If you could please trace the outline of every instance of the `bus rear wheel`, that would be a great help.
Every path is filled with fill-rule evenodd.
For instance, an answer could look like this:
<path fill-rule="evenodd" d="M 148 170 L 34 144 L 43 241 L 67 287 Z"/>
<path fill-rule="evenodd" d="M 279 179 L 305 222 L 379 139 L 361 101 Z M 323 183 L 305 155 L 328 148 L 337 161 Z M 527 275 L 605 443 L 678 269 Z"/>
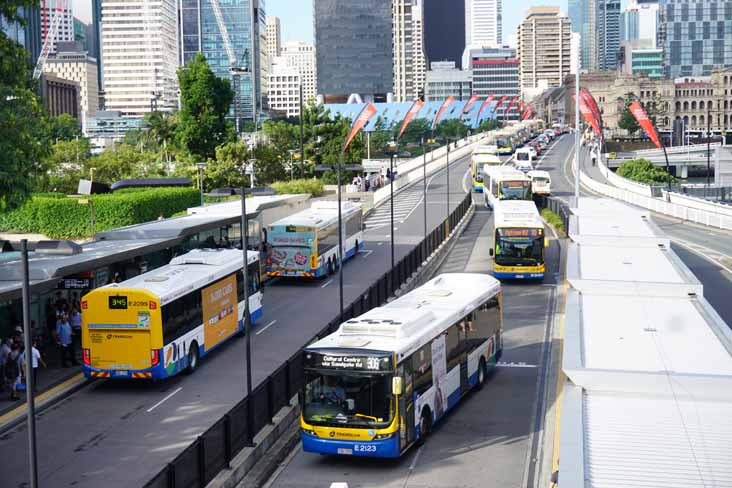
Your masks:
<path fill-rule="evenodd" d="M 187 375 L 188 374 L 192 374 L 197 367 L 199 359 L 199 351 L 197 342 L 193 341 L 191 344 L 188 354 L 188 365 L 185 371 Z"/>
<path fill-rule="evenodd" d="M 478 374 L 476 389 L 478 390 L 482 389 L 487 378 L 487 369 L 485 360 L 482 356 L 479 363 Z"/>
<path fill-rule="evenodd" d="M 334 269 L 332 260 L 330 259 L 329 258 L 327 265 L 327 275 L 331 275 L 332 274 Z"/>

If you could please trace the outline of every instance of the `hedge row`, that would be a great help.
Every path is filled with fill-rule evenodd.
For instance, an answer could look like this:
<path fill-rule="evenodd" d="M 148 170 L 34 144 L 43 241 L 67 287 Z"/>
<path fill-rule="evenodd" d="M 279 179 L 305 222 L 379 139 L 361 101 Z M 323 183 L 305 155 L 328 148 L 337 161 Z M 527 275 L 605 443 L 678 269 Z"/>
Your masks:
<path fill-rule="evenodd" d="M 322 196 L 324 193 L 324 186 L 322 181 L 317 179 L 294 179 L 296 180 L 275 182 L 270 185 L 278 194 L 310 194 L 314 197 Z"/>
<path fill-rule="evenodd" d="M 168 217 L 178 212 L 200 204 L 200 194 L 195 188 L 158 188 L 141 191 L 99 195 L 85 197 L 92 200 L 96 232 L 154 220 L 161 215 Z M 0 230 L 9 232 L 32 233 L 43 234 L 51 238 L 73 238 L 91 236 L 89 205 L 81 205 L 76 197 L 63 198 L 35 195 L 19 209 L 5 214 L 0 214 Z"/>

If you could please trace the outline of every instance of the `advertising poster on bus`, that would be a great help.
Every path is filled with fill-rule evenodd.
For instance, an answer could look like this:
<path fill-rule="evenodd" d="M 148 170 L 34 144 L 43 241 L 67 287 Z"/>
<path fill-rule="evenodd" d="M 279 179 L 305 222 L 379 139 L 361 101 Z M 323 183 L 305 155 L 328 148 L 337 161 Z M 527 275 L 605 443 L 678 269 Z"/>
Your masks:
<path fill-rule="evenodd" d="M 204 327 L 204 341 L 206 350 L 209 350 L 236 332 L 238 328 L 238 310 L 236 277 L 232 275 L 201 290 L 202 296 Z"/>
<path fill-rule="evenodd" d="M 442 390 L 444 383 L 446 372 L 446 346 L 445 335 L 443 334 L 432 341 L 431 345 L 432 361 L 432 368 L 433 384 L 435 387 L 435 399 L 434 401 L 435 413 L 438 418 L 441 416 L 444 410 L 444 399 Z"/>
<path fill-rule="evenodd" d="M 286 227 L 282 226 L 273 228 L 268 232 L 269 254 L 269 268 L 273 271 L 278 271 L 284 274 L 297 274 L 317 267 L 317 263 L 311 263 L 310 258 L 314 252 L 315 233 L 312 228 Z"/>

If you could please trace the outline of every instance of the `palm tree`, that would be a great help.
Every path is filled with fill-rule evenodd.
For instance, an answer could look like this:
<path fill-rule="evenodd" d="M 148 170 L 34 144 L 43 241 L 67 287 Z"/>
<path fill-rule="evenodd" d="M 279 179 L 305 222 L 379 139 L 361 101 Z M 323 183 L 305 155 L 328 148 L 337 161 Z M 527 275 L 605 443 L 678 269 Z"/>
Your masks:
<path fill-rule="evenodd" d="M 167 164 L 170 164 L 170 156 L 167 150 L 167 146 L 174 141 L 176 126 L 176 120 L 174 115 L 157 111 L 146 114 L 143 121 L 143 125 L 147 130 L 148 139 L 156 144 L 163 149 L 163 156 Z"/>

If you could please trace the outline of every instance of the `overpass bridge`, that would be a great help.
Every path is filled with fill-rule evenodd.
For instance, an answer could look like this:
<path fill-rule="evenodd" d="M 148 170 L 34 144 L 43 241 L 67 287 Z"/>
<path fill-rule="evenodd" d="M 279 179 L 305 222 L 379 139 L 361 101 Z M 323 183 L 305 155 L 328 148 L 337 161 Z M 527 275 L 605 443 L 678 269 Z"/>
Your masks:
<path fill-rule="evenodd" d="M 670 166 L 674 167 L 676 176 L 683 179 L 688 178 L 688 167 L 693 166 L 706 166 L 708 155 L 710 163 L 714 168 L 715 180 L 715 186 L 727 186 L 732 185 L 732 150 L 718 142 L 709 146 L 705 144 L 669 147 L 667 151 Z M 606 153 L 605 157 L 608 167 L 616 169 L 625 161 L 640 158 L 644 158 L 661 167 L 665 167 L 666 162 L 662 149 L 651 149 L 620 153 Z"/>

